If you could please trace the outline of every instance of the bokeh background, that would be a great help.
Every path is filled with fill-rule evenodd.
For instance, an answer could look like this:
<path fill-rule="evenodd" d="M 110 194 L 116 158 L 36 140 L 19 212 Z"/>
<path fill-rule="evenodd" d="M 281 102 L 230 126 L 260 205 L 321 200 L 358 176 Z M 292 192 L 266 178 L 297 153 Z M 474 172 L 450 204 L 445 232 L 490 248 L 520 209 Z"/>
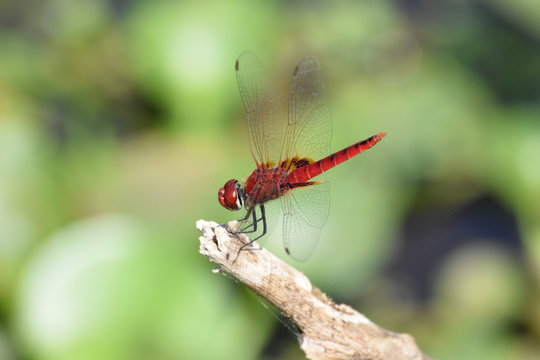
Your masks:
<path fill-rule="evenodd" d="M 246 48 L 254 51 L 276 76 L 280 88 L 286 89 L 295 63 L 305 55 L 316 54 L 324 67 L 328 98 L 333 115 L 333 150 L 337 150 L 380 131 L 389 135 L 373 149 L 322 176 L 331 182 L 332 210 L 317 250 L 307 263 L 296 263 L 284 256 L 277 230 L 268 244 L 273 251 L 306 273 L 314 283 L 338 301 L 348 303 L 387 329 L 411 333 L 425 352 L 438 359 L 540 359 L 540 2 L 526 0 L 262 1 L 25 0 L 0 2 L 0 359 L 72 360 L 99 359 L 303 359 L 295 338 L 251 293 L 229 278 L 211 273 L 212 265 L 198 253 L 198 235 L 194 222 L 201 218 L 223 222 L 239 217 L 218 206 L 216 192 L 227 179 L 245 177 L 253 168 L 234 71 L 235 58 Z"/>

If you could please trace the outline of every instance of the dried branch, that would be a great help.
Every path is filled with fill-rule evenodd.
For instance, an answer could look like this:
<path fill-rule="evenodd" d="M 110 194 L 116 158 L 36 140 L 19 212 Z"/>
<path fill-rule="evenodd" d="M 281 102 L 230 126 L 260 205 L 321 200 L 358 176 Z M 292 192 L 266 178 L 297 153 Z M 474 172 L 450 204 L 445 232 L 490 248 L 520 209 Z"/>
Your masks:
<path fill-rule="evenodd" d="M 299 340 L 301 349 L 305 352 L 307 358 L 313 360 L 344 360 L 348 359 L 383 360 L 401 359 L 408 360 L 425 360 L 430 359 L 419 350 L 414 340 L 410 335 L 391 332 L 375 324 L 362 314 L 343 304 L 336 304 L 317 288 L 313 286 L 306 276 L 282 261 L 266 250 L 244 251 L 236 258 L 240 247 L 250 240 L 244 235 L 233 236 L 226 228 L 215 223 L 199 220 L 196 227 L 204 233 L 200 238 L 200 253 L 204 255 L 211 261 L 219 265 L 218 271 L 223 271 L 237 279 L 270 302 L 287 318 L 294 322 L 300 330 Z M 229 222 L 229 228 L 237 229 L 237 222 Z"/>

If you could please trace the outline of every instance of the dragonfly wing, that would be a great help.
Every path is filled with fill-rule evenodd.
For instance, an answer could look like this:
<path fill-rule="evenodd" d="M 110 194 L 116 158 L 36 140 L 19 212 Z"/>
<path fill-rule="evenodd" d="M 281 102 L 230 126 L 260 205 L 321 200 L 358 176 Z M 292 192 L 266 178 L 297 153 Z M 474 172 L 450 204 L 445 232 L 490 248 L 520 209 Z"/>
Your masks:
<path fill-rule="evenodd" d="M 237 82 L 246 113 L 249 137 L 252 155 L 258 164 L 262 164 L 272 161 L 275 163 L 279 160 L 283 139 L 283 133 L 285 126 L 285 119 L 282 106 L 277 99 L 275 87 L 269 77 L 268 73 L 255 55 L 251 52 L 244 52 L 239 57 L 235 65 Z"/>
<path fill-rule="evenodd" d="M 313 252 L 319 240 L 321 231 L 327 219 L 330 205 L 329 191 L 330 185 L 327 181 L 318 184 L 305 187 L 296 188 L 281 198 L 283 211 L 283 240 L 285 251 L 296 260 L 303 261 L 307 260 Z"/>
<path fill-rule="evenodd" d="M 322 75 L 321 67 L 317 58 L 311 56 L 303 59 L 294 69 L 289 104 L 288 121 L 285 138 L 285 156 L 290 157 L 298 155 L 305 157 L 309 157 L 317 160 L 329 154 L 332 129 L 330 112 L 326 102 L 324 85 Z"/>

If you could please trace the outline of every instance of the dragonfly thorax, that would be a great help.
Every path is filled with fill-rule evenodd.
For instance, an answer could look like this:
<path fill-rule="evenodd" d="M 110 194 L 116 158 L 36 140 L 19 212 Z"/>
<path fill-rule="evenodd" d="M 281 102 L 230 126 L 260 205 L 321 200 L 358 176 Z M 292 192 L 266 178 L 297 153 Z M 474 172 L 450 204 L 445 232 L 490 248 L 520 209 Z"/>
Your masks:
<path fill-rule="evenodd" d="M 218 194 L 218 199 L 221 205 L 229 210 L 240 210 L 242 207 L 245 200 L 245 194 L 243 190 L 242 186 L 239 181 L 235 179 L 230 179 L 232 180 L 227 181 L 223 187 L 219 189 Z"/>
<path fill-rule="evenodd" d="M 273 200 L 283 195 L 288 190 L 285 186 L 285 181 L 288 174 L 286 170 L 279 167 L 258 167 L 246 180 L 243 190 L 245 194 L 245 207 L 250 208 L 258 204 L 261 204 L 267 201 Z"/>

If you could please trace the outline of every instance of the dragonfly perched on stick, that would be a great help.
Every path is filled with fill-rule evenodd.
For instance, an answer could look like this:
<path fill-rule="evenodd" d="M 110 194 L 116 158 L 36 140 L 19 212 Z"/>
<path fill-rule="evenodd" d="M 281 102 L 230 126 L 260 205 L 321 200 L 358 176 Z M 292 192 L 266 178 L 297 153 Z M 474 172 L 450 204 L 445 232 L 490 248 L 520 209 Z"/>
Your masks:
<path fill-rule="evenodd" d="M 334 153 L 330 153 L 331 129 L 331 117 L 326 101 L 320 63 L 314 56 L 306 57 L 294 68 L 287 115 L 277 99 L 275 89 L 265 69 L 253 53 L 245 51 L 235 63 L 236 76 L 241 97 L 245 108 L 251 151 L 257 167 L 243 183 L 235 179 L 227 181 L 217 194 L 221 205 L 230 210 L 246 209 L 245 216 L 239 220 L 242 224 L 241 232 L 246 234 L 259 232 L 258 236 L 242 246 L 241 251 L 266 234 L 268 229 L 266 205 L 269 201 L 280 199 L 283 212 L 283 242 L 286 253 L 300 261 L 307 260 L 315 248 L 329 213 L 329 183 L 311 180 L 326 171 L 372 147 L 387 134 L 379 133 Z"/>

